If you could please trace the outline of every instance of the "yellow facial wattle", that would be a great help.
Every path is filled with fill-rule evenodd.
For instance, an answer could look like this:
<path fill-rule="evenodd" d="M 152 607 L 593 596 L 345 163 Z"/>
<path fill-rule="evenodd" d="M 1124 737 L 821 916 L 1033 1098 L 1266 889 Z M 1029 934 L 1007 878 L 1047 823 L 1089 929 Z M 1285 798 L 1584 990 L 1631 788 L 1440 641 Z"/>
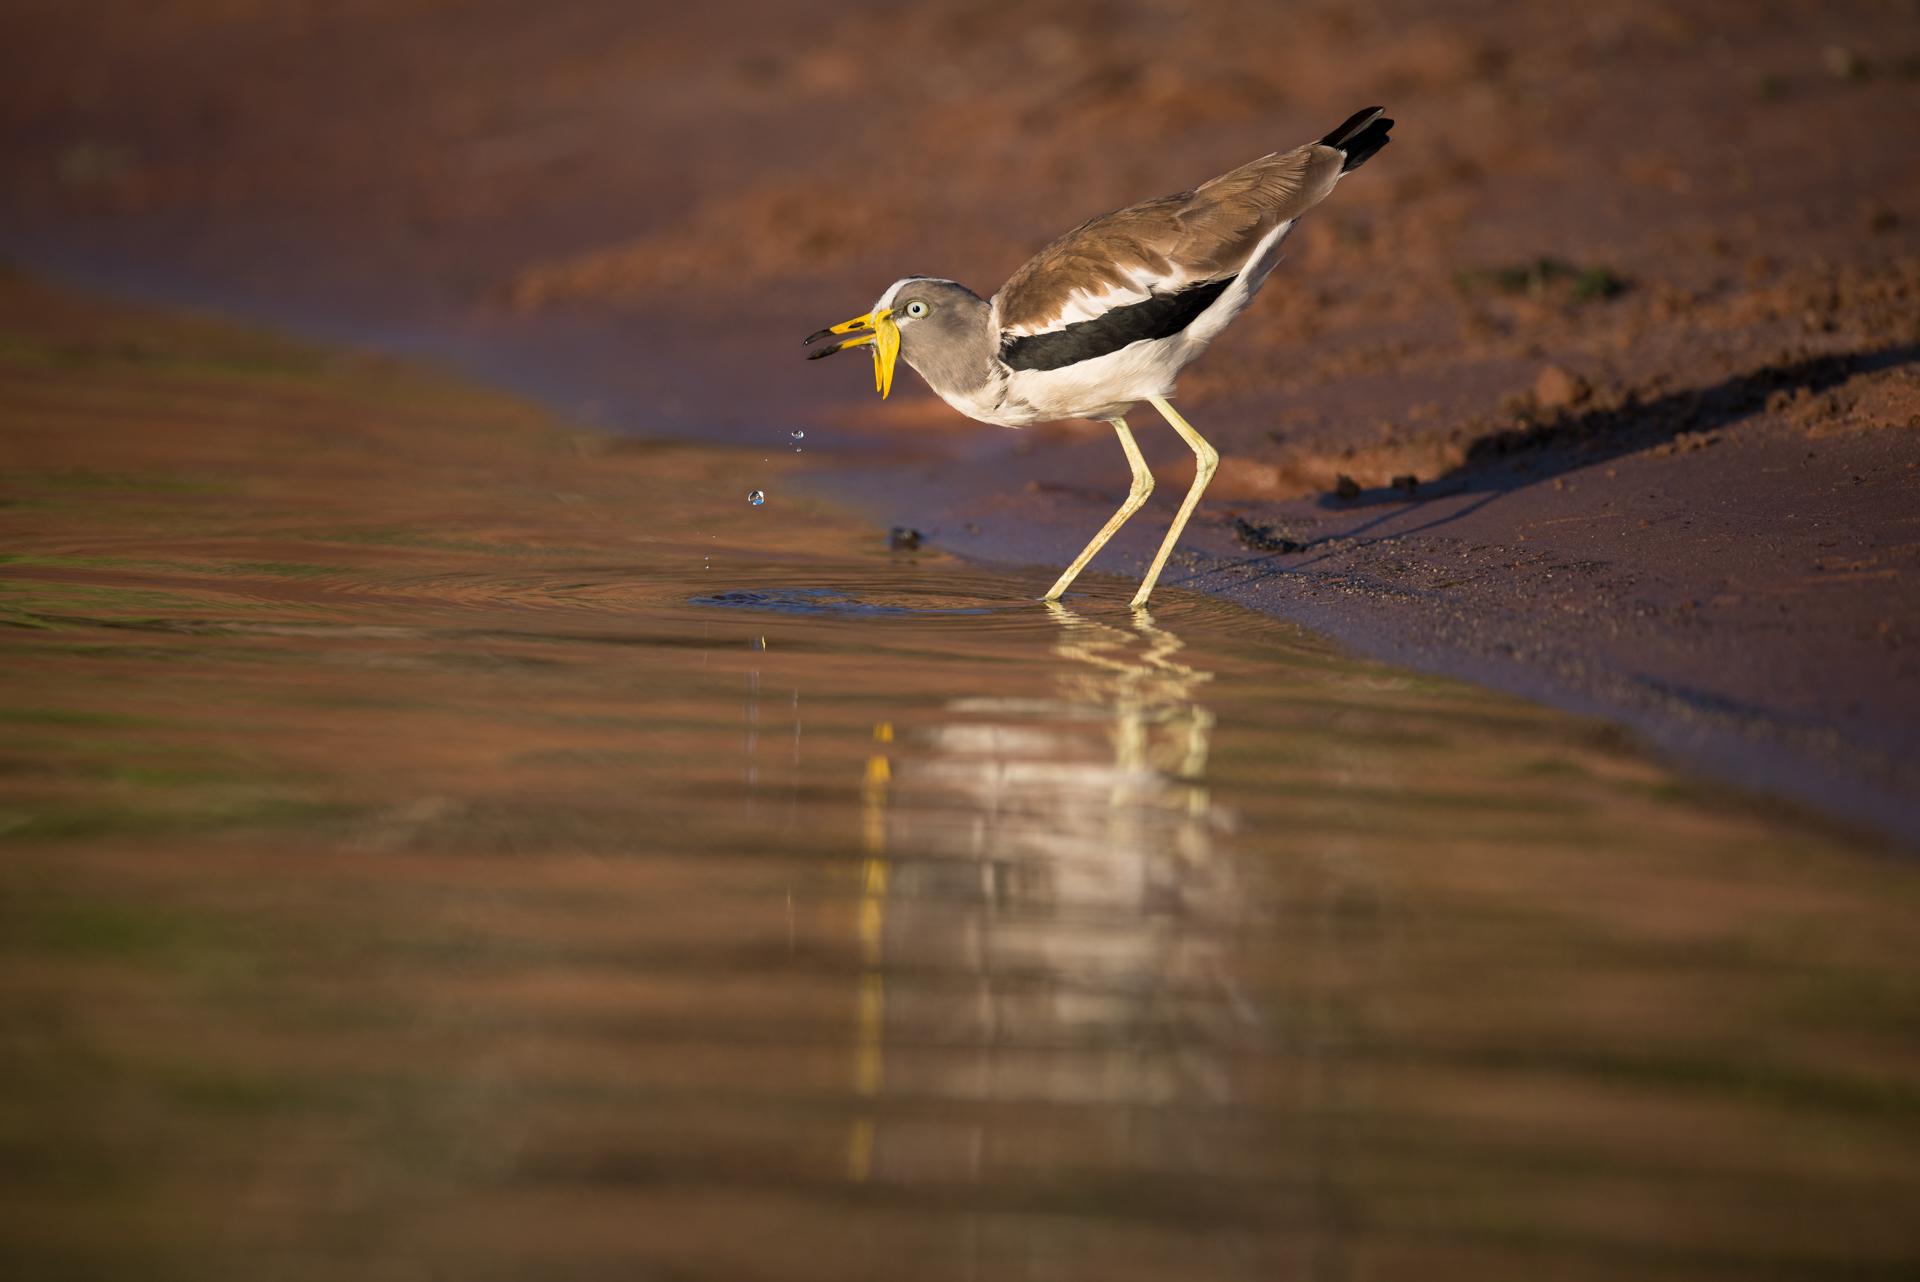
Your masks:
<path fill-rule="evenodd" d="M 809 345 L 823 338 L 865 330 L 869 331 L 811 353 L 807 359 L 816 359 L 855 347 L 870 345 L 873 351 L 876 390 L 885 398 L 889 395 L 901 343 L 898 326 L 892 319 L 893 309 L 883 308 L 816 332 L 804 341 Z"/>
<path fill-rule="evenodd" d="M 897 325 L 888 314 L 882 313 L 876 318 L 872 343 L 875 371 L 875 381 L 876 389 L 884 399 L 889 397 L 894 370 L 901 344 L 900 333 Z"/>

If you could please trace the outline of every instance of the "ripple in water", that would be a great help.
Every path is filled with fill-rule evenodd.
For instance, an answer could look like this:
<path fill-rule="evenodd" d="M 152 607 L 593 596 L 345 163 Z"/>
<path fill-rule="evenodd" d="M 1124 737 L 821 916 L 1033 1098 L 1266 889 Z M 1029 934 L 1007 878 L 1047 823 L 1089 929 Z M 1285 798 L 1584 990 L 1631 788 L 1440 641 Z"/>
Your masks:
<path fill-rule="evenodd" d="M 826 588 L 783 588 L 785 589 L 735 590 L 692 597 L 687 602 L 692 605 L 793 615 L 857 617 L 979 616 L 995 613 L 992 608 L 980 606 L 960 607 L 919 607 L 869 602 L 836 589 Z"/>

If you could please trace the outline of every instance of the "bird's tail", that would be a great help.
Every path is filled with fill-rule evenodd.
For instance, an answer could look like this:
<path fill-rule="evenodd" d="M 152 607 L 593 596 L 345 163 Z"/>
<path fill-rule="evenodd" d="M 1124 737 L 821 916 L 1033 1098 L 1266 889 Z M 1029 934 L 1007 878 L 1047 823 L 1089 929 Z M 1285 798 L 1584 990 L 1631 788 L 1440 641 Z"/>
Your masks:
<path fill-rule="evenodd" d="M 1345 157 L 1341 172 L 1346 173 L 1357 168 L 1389 142 L 1389 131 L 1395 122 L 1384 116 L 1384 107 L 1374 106 L 1357 112 L 1320 140 L 1318 144 L 1342 151 Z"/>

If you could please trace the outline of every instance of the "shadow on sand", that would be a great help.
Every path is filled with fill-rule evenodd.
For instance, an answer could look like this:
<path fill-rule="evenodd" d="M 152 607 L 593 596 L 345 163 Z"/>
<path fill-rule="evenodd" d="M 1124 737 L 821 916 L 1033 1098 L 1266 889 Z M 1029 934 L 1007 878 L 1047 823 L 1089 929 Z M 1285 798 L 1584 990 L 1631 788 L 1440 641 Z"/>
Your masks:
<path fill-rule="evenodd" d="M 1428 533 L 1480 511 L 1500 497 L 1574 471 L 1668 444 L 1688 434 L 1702 434 L 1734 425 L 1760 412 L 1777 393 L 1823 393 L 1855 376 L 1908 365 L 1920 359 L 1920 345 L 1904 344 L 1850 353 L 1834 353 L 1760 367 L 1707 386 L 1680 389 L 1647 399 L 1632 391 L 1618 404 L 1562 410 L 1550 416 L 1524 417 L 1517 425 L 1488 433 L 1472 441 L 1460 465 L 1423 486 L 1416 498 L 1397 488 L 1375 487 L 1347 500 L 1324 494 L 1316 503 L 1321 510 L 1347 512 L 1373 507 L 1388 509 L 1353 528 L 1296 544 L 1286 543 L 1232 564 L 1236 568 L 1255 566 L 1278 574 L 1310 567 L 1319 557 L 1285 566 L 1274 564 L 1280 557 L 1363 547 L 1379 539 Z M 1479 498 L 1426 523 L 1374 534 L 1382 527 L 1431 500 L 1478 494 Z M 1241 537 L 1261 537 L 1267 533 L 1249 525 Z"/>

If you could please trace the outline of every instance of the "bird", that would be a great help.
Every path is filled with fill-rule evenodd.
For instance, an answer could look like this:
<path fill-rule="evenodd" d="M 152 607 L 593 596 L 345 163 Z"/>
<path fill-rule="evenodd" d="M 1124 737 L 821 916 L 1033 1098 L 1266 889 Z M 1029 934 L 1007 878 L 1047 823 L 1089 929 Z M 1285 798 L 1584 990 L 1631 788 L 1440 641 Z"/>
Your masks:
<path fill-rule="evenodd" d="M 1143 401 L 1152 406 L 1197 456 L 1195 478 L 1130 605 L 1142 609 L 1218 465 L 1219 454 L 1170 404 L 1177 377 L 1244 310 L 1278 261 L 1280 246 L 1301 216 L 1327 196 L 1339 180 L 1386 146 L 1393 123 L 1378 106 L 1362 109 L 1317 141 L 1261 157 L 1188 190 L 1142 202 L 1088 220 L 1044 247 L 987 300 L 950 278 L 909 275 L 888 286 L 867 313 L 810 334 L 805 345 L 838 339 L 809 353 L 810 360 L 867 345 L 873 354 L 876 391 L 889 396 L 897 360 L 903 358 L 945 403 L 976 421 L 1015 428 L 1064 419 L 1104 419 L 1113 427 L 1133 475 L 1126 500 L 1043 596 L 1057 602 L 1096 554 L 1146 501 L 1155 483 L 1124 416 Z"/>

